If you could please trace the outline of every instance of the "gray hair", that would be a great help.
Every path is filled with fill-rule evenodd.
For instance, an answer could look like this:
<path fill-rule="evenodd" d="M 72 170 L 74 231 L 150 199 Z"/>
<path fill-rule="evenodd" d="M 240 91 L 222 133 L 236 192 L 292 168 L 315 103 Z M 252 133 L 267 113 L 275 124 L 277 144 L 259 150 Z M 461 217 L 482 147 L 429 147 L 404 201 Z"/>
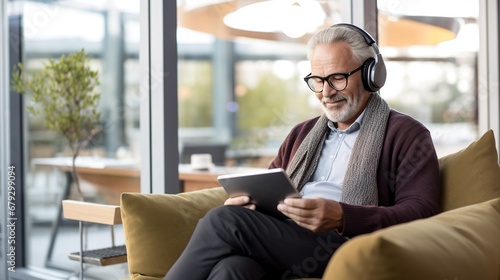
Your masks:
<path fill-rule="evenodd" d="M 353 59 L 359 63 L 363 63 L 368 58 L 376 56 L 375 50 L 370 46 L 366 42 L 363 36 L 357 31 L 351 28 L 344 26 L 336 26 L 334 25 L 315 34 L 309 41 L 307 47 L 307 55 L 309 59 L 315 48 L 319 45 L 326 45 L 338 42 L 345 42 L 350 46 L 352 51 Z"/>

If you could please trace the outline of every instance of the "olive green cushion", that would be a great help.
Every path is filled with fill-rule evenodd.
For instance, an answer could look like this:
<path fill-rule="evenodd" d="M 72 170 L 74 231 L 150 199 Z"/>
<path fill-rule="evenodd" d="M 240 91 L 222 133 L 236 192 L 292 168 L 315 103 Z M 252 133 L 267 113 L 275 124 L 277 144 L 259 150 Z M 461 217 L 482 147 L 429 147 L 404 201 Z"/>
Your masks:
<path fill-rule="evenodd" d="M 440 159 L 442 194 L 442 210 L 444 211 L 489 200 L 500 196 L 500 167 L 498 163 L 498 155 L 493 131 L 489 130 L 478 140 L 469 145 L 468 147 L 456 153 L 444 157 Z"/>
<path fill-rule="evenodd" d="M 416 280 L 429 279 L 442 280 L 467 279 L 500 280 L 500 198 L 448 211 L 433 217 L 391 227 L 370 234 L 358 236 L 345 244 L 334 254 L 322 279 L 351 280 Z"/>
<path fill-rule="evenodd" d="M 223 204 L 227 197 L 226 192 L 221 188 L 214 188 L 205 190 L 182 193 L 176 195 L 160 194 L 122 193 L 121 198 L 121 213 L 127 250 L 128 265 L 131 279 L 151 280 L 162 279 L 166 273 L 183 251 L 198 221 L 209 209 Z"/>

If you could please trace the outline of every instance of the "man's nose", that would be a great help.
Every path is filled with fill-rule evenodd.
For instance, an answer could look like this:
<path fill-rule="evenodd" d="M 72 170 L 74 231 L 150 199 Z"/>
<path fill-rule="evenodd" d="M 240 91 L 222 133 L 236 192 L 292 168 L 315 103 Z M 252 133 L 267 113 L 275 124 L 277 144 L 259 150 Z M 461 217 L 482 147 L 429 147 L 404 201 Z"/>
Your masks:
<path fill-rule="evenodd" d="M 333 89 L 327 82 L 324 82 L 323 86 L 323 90 L 322 93 L 323 97 L 329 97 L 337 93 L 337 90 Z"/>

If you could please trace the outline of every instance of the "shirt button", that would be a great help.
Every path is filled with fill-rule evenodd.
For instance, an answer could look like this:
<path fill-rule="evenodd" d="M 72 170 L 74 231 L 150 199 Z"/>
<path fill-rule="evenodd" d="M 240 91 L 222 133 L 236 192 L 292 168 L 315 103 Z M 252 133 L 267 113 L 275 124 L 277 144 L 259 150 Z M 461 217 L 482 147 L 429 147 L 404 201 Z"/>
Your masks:
<path fill-rule="evenodd" d="M 321 176 L 320 178 L 323 182 L 325 180 L 325 176 Z"/>
<path fill-rule="evenodd" d="M 334 156 L 335 155 L 330 155 L 330 158 L 333 158 Z"/>
<path fill-rule="evenodd" d="M 342 137 L 343 135 L 344 134 L 339 134 L 339 137 Z"/>

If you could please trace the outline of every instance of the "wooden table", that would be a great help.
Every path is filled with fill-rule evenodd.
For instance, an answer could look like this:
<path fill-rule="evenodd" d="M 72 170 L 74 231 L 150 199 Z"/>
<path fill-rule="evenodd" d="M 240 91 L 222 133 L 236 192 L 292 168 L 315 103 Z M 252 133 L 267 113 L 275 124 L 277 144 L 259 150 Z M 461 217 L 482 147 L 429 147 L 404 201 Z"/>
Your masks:
<path fill-rule="evenodd" d="M 124 161 L 113 159 L 109 159 L 86 157 L 78 157 L 76 163 L 76 170 L 80 183 L 82 191 L 85 195 L 92 195 L 102 197 L 103 202 L 118 206 L 121 192 L 140 192 L 140 171 L 139 167 L 136 163 L 129 161 Z M 37 158 L 32 160 L 32 165 L 36 168 L 54 168 L 66 173 L 67 177 L 70 178 L 72 166 L 71 158 L 67 157 L 58 157 L 54 158 Z M 65 192 L 69 192 L 72 182 L 68 182 L 65 187 Z M 65 197 L 62 199 L 67 199 L 70 197 Z"/>
<path fill-rule="evenodd" d="M 76 166 L 77 174 L 81 181 L 82 189 L 91 192 L 98 192 L 104 199 L 107 203 L 118 205 L 119 203 L 120 194 L 124 192 L 140 192 L 140 169 L 138 164 L 130 161 L 122 161 L 114 159 L 109 159 L 85 157 L 77 158 Z M 179 180 L 181 184 L 181 191 L 185 192 L 209 188 L 220 187 L 217 178 L 219 175 L 264 170 L 261 168 L 213 166 L 207 170 L 193 170 L 189 164 L 179 164 Z M 32 160 L 32 164 L 37 167 L 56 168 L 65 172 L 71 172 L 71 159 L 66 157 L 60 157 L 56 158 L 40 158 Z"/>
<path fill-rule="evenodd" d="M 239 167 L 234 167 L 214 166 L 207 170 L 193 170 L 189 164 L 179 164 L 179 180 L 181 183 L 181 190 L 185 192 L 209 188 L 220 187 L 220 185 L 217 180 L 217 176 L 221 175 L 238 173 L 247 172 L 252 172 L 264 170 L 263 168 Z"/>

